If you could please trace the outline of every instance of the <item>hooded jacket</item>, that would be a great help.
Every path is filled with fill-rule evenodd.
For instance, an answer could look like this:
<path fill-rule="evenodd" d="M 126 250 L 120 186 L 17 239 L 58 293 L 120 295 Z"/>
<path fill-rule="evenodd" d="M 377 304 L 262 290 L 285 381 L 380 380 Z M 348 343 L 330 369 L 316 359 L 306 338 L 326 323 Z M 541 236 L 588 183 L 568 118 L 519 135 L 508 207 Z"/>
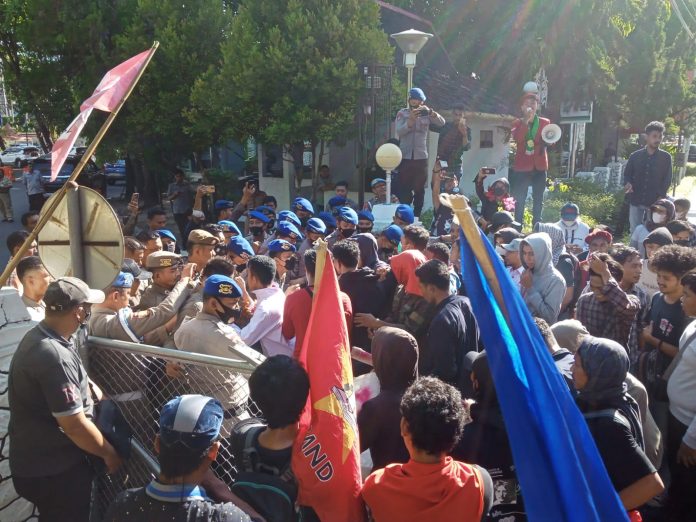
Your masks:
<path fill-rule="evenodd" d="M 544 233 L 536 233 L 528 235 L 520 245 L 520 258 L 525 269 L 529 269 L 524 262 L 523 249 L 525 245 L 529 245 L 533 250 L 535 258 L 535 265 L 532 271 L 532 287 L 523 291 L 525 303 L 533 316 L 542 318 L 550 324 L 554 324 L 558 317 L 565 292 L 566 284 L 564 279 L 560 272 L 554 268 L 553 263 L 550 235 Z"/>
<path fill-rule="evenodd" d="M 641 257 L 646 258 L 644 244 L 645 240 L 655 231 L 661 228 L 664 229 L 665 224 L 675 219 L 676 212 L 674 204 L 669 199 L 660 199 L 650 206 L 648 219 L 645 223 L 636 227 L 631 236 L 630 242 L 630 246 L 639 250 Z M 666 211 L 666 218 L 665 223 L 657 224 L 652 221 L 652 208 L 656 206 L 663 207 Z"/>
<path fill-rule="evenodd" d="M 350 298 L 353 314 L 360 313 L 368 313 L 381 318 L 385 309 L 385 294 L 378 275 L 371 269 L 367 267 L 363 267 L 354 271 L 345 273 L 340 276 L 338 281 L 340 289 Z M 355 326 L 352 331 L 352 341 L 354 345 L 370 351 L 370 341 L 367 328 Z"/>

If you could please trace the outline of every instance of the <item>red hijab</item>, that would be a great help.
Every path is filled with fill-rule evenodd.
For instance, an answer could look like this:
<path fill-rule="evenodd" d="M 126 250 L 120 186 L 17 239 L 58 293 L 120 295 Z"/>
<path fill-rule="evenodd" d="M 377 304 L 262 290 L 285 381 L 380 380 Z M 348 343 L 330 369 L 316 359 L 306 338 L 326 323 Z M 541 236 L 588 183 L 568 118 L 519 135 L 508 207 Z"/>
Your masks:
<path fill-rule="evenodd" d="M 408 293 L 422 296 L 418 279 L 415 274 L 415 270 L 427 261 L 426 257 L 420 251 L 411 249 L 392 257 L 390 261 L 391 268 L 398 283 L 404 286 L 405 291 Z"/>

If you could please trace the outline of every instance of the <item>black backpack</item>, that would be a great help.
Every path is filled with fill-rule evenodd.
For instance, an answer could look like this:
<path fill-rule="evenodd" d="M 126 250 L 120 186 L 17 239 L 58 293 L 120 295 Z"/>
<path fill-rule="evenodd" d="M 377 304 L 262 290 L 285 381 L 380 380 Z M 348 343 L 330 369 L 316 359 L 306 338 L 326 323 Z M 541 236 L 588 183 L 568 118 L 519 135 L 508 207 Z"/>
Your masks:
<path fill-rule="evenodd" d="M 566 252 L 559 257 L 559 263 L 565 259 L 570 259 L 573 269 L 573 279 L 574 283 L 572 299 L 565 309 L 561 311 L 562 313 L 566 311 L 571 312 L 575 309 L 576 304 L 584 288 L 582 286 L 582 272 L 578 258 L 574 255 L 568 252 Z"/>
<path fill-rule="evenodd" d="M 266 427 L 262 420 L 257 418 L 251 418 L 239 422 L 233 427 L 230 436 L 230 449 L 235 458 L 236 467 L 238 471 L 235 481 L 231 487 L 231 491 L 250 505 L 269 522 L 298 522 L 301 518 L 296 507 L 297 491 L 297 485 L 289 460 L 281 469 L 262 463 L 256 447 L 256 442 L 260 434 Z"/>

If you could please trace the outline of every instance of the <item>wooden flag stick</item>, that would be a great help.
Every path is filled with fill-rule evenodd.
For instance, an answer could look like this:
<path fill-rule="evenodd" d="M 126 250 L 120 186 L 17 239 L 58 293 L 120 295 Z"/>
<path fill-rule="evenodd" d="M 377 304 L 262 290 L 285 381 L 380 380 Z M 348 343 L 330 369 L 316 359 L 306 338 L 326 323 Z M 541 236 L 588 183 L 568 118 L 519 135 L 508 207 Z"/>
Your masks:
<path fill-rule="evenodd" d="M 18 251 L 12 258 L 0 276 L 0 287 L 4 286 L 10 275 L 43 228 L 51 218 L 55 210 L 69 189 L 69 183 L 75 181 L 91 157 L 123 106 L 126 100 L 131 94 L 150 62 L 160 43 L 155 40 L 142 67 L 127 91 L 116 107 L 110 114 L 95 136 L 67 181 L 63 185 L 55 194 L 46 201 L 46 206 L 42 211 L 38 223 Z"/>

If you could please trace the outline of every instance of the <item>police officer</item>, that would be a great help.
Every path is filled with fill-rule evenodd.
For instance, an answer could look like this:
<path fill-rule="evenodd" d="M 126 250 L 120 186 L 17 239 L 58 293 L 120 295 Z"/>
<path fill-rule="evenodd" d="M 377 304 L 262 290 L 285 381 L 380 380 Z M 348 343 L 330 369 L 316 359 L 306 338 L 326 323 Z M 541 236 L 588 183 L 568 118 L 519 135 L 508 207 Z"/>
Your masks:
<path fill-rule="evenodd" d="M 163 302 L 174 287 L 180 280 L 184 264 L 181 256 L 172 252 L 164 251 L 154 252 L 148 256 L 145 262 L 145 268 L 152 273 L 152 284 L 143 292 L 138 309 L 143 310 L 156 306 Z"/>
<path fill-rule="evenodd" d="M 326 226 L 322 220 L 318 218 L 311 218 L 307 221 L 306 230 L 306 237 L 299 247 L 297 252 L 298 262 L 298 270 L 297 272 L 299 281 L 292 281 L 301 283 L 306 280 L 306 269 L 304 263 L 304 254 L 307 250 L 312 249 L 315 241 L 326 236 Z"/>
<path fill-rule="evenodd" d="M 355 233 L 359 221 L 357 212 L 351 208 L 345 206 L 339 208 L 337 216 L 336 215 L 337 229 L 326 238 L 329 248 L 332 248 L 337 241 L 351 237 Z"/>
<path fill-rule="evenodd" d="M 10 411 L 9 434 L 11 443 L 9 449 L 10 468 L 17 493 L 36 505 L 40 513 L 40 520 L 55 521 L 89 521 L 92 476 L 92 471 L 86 459 L 87 452 L 103 459 L 109 472 L 114 472 L 122 463 L 114 448 L 102 435 L 92 420 L 93 402 L 90 393 L 88 377 L 75 347 L 73 333 L 89 319 L 91 305 L 104 301 L 104 292 L 91 289 L 80 279 L 65 277 L 52 282 L 45 293 L 46 313 L 45 319 L 27 333 L 20 343 L 12 359 L 9 372 L 8 387 Z"/>
<path fill-rule="evenodd" d="M 215 250 L 219 240 L 211 233 L 201 229 L 194 229 L 189 234 L 187 241 L 188 262 L 196 264 L 201 270 L 210 259 L 212 259 L 216 254 Z"/>
<path fill-rule="evenodd" d="M 279 239 L 269 242 L 269 257 L 275 261 L 276 268 L 275 281 L 281 289 L 285 290 L 291 283 L 290 276 L 297 267 L 296 246 L 285 240 Z"/>

